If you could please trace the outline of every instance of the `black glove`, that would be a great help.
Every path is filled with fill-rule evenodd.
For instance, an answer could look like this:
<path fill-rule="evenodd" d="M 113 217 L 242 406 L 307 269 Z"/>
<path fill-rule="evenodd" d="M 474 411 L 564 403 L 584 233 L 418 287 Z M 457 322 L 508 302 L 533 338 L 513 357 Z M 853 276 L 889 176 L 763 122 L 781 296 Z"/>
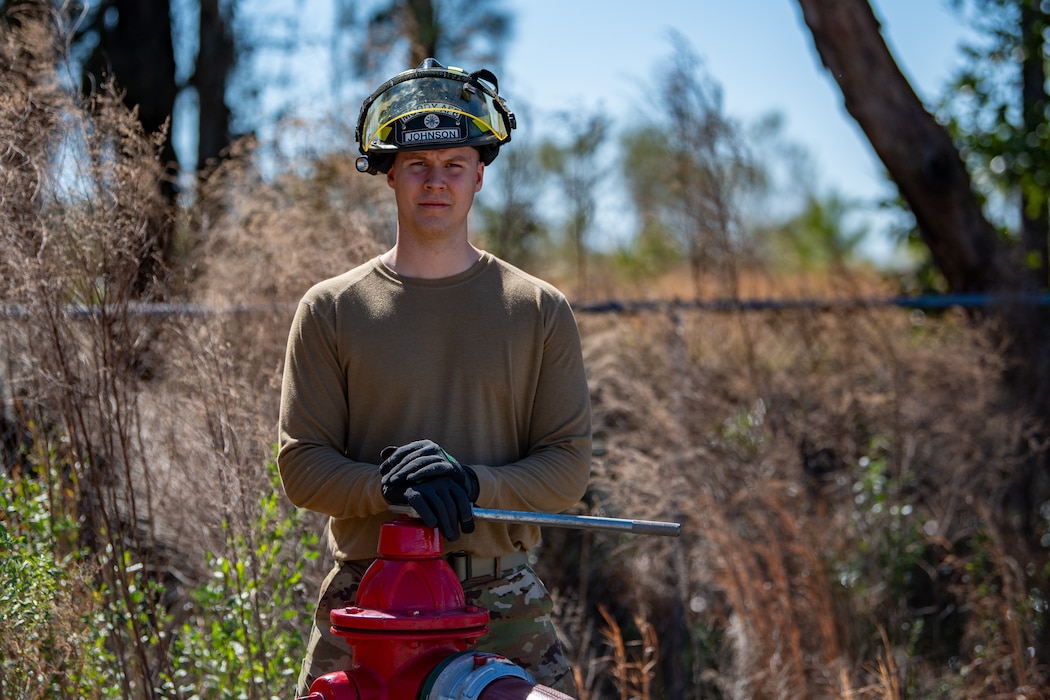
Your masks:
<path fill-rule="evenodd" d="M 475 530 L 471 503 L 462 487 L 449 477 L 440 477 L 435 479 L 412 485 L 401 491 L 392 490 L 384 488 L 383 495 L 390 504 L 407 504 L 413 508 L 427 527 L 437 527 L 447 540 L 457 540 L 460 532 L 471 533 Z"/>
<path fill-rule="evenodd" d="M 398 489 L 406 488 L 411 484 L 424 482 L 441 477 L 450 477 L 463 488 L 471 502 L 476 501 L 479 494 L 479 486 L 476 474 L 468 467 L 463 466 L 433 441 L 423 439 L 398 447 L 386 447 L 380 455 L 384 460 L 380 466 L 383 488 Z"/>
<path fill-rule="evenodd" d="M 460 532 L 469 533 L 475 530 L 471 503 L 478 497 L 479 487 L 476 475 L 469 467 L 464 467 L 430 440 L 420 440 L 401 447 L 387 447 L 382 453 L 383 462 L 380 467 L 382 493 L 387 502 L 396 505 L 406 504 L 412 506 L 426 526 L 439 528 L 446 539 L 457 540 Z"/>

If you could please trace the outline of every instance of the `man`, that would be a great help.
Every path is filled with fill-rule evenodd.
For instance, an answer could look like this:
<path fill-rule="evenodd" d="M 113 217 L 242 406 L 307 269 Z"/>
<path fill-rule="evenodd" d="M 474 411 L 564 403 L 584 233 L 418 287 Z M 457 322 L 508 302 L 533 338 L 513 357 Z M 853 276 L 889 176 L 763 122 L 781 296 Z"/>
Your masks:
<path fill-rule="evenodd" d="M 478 647 L 504 655 L 530 672 L 537 682 L 575 696 L 576 688 L 550 619 L 551 598 L 529 565 L 528 554 L 541 540 L 536 526 L 473 521 L 472 506 L 557 513 L 581 499 L 588 481 L 591 440 L 590 404 L 577 327 L 566 299 L 555 288 L 473 246 L 468 239 L 467 217 L 486 170 L 515 127 L 514 117 L 498 94 L 495 76 L 485 70 L 471 74 L 428 60 L 382 84 L 362 105 L 357 132 L 361 172 L 385 173 L 397 206 L 396 242 L 389 251 L 344 274 L 317 284 L 302 298 L 290 331 L 282 391 L 278 461 L 285 491 L 293 504 L 329 515 L 327 540 L 337 564 L 324 581 L 299 684 L 301 696 L 317 676 L 349 667 L 349 646 L 329 631 L 329 611 L 352 603 L 359 579 L 376 555 L 379 525 L 393 518 L 390 504 L 412 504 L 427 525 L 439 527 L 469 602 L 491 611 L 490 631 Z"/>

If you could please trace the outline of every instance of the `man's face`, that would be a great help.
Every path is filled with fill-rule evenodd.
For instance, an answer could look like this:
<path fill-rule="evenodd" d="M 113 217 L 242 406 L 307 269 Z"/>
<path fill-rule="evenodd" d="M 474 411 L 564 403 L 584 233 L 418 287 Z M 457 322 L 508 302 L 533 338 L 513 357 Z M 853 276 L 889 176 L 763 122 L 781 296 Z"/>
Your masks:
<path fill-rule="evenodd" d="M 467 218 L 474 196 L 482 187 L 484 165 L 480 162 L 478 152 L 471 146 L 448 149 L 404 152 L 398 153 L 387 175 L 387 183 L 395 192 L 399 224 L 404 233 L 427 237 L 441 237 L 465 233 Z"/>

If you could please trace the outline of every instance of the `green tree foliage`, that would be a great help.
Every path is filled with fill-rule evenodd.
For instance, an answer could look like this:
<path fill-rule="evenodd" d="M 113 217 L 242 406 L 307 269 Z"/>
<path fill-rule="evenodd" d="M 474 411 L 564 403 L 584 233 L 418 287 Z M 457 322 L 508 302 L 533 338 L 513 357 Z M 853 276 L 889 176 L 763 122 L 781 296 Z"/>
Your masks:
<path fill-rule="evenodd" d="M 701 62 L 681 35 L 672 35 L 673 56 L 649 84 L 656 93 L 645 97 L 661 107 L 652 121 L 638 125 L 623 137 L 623 171 L 642 226 L 642 239 L 663 249 L 662 240 L 673 239 L 688 261 L 695 286 L 698 291 L 702 271 L 716 267 L 728 269 L 746 236 L 742 224 L 742 202 L 767 185 L 767 172 L 754 159 L 737 124 L 725 114 L 720 85 L 705 71 Z"/>
<path fill-rule="evenodd" d="M 615 261 L 619 271 L 634 282 L 655 278 L 686 256 L 683 244 L 667 217 L 665 209 L 668 198 L 663 185 L 665 166 L 659 147 L 654 150 L 654 138 L 648 128 L 642 127 L 623 134 L 620 141 L 623 181 L 637 218 L 638 227 L 631 239 L 617 250 Z"/>
<path fill-rule="evenodd" d="M 807 197 L 803 210 L 771 233 L 768 244 L 772 251 L 769 259 L 776 264 L 800 270 L 817 270 L 842 267 L 855 259 L 857 248 L 867 235 L 869 230 L 866 224 L 851 222 L 850 217 L 859 207 L 853 202 L 837 193 L 833 192 L 822 197 L 811 195 Z"/>
<path fill-rule="evenodd" d="M 603 156 L 602 147 L 605 143 L 611 126 L 609 118 L 603 114 L 565 114 L 557 115 L 555 121 L 565 126 L 566 135 L 563 140 L 548 140 L 541 146 L 540 157 L 544 168 L 552 175 L 557 186 L 561 201 L 565 206 L 564 229 L 567 243 L 574 257 L 580 293 L 585 295 L 587 286 L 587 238 L 594 224 L 599 186 L 606 177 L 606 167 L 602 161 Z"/>
<path fill-rule="evenodd" d="M 546 229 L 536 210 L 536 204 L 542 191 L 545 175 L 542 169 L 537 149 L 527 141 L 516 137 L 512 146 L 502 149 L 497 161 L 491 169 L 486 168 L 483 194 L 476 200 L 475 209 L 480 218 L 480 229 L 488 251 L 516 265 L 527 266 L 546 234 Z"/>
<path fill-rule="evenodd" d="M 1046 4 L 1035 0 L 953 0 L 957 12 L 968 15 L 979 38 L 963 46 L 965 64 L 952 81 L 940 109 L 954 140 L 960 149 L 979 191 L 986 197 L 986 214 L 1004 233 L 1020 239 L 1033 281 L 1042 288 L 1048 285 L 1048 234 L 1050 227 L 1050 100 L 1046 88 L 1049 60 L 1046 35 L 1050 20 Z"/>

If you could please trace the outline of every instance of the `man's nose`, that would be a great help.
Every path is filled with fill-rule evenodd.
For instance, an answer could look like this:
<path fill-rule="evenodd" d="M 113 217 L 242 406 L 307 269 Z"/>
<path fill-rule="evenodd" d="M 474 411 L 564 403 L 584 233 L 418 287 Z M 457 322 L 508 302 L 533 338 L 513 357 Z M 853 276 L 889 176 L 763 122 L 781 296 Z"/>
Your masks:
<path fill-rule="evenodd" d="M 424 185 L 431 188 L 443 188 L 445 185 L 445 174 L 442 168 L 436 167 L 434 168 L 429 168 L 424 181 Z"/>

